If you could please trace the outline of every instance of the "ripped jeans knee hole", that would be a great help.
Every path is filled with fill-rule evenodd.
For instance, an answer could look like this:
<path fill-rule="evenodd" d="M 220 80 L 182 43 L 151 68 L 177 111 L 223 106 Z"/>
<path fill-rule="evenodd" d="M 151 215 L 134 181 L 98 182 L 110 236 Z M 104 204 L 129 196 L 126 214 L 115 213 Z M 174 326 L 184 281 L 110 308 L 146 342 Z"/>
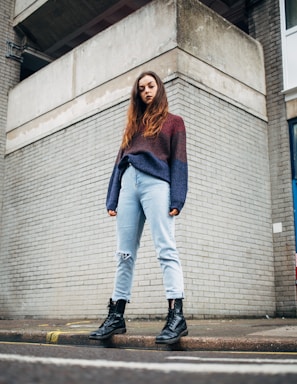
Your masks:
<path fill-rule="evenodd" d="M 126 252 L 118 251 L 116 254 L 117 258 L 122 260 L 124 261 L 128 260 L 132 256 L 131 252 Z"/>

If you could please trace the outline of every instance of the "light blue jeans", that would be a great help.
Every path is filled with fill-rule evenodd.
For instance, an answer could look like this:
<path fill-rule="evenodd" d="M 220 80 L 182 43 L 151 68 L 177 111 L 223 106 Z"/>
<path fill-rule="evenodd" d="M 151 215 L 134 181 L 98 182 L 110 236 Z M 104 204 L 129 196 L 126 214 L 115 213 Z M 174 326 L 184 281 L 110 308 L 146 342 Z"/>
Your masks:
<path fill-rule="evenodd" d="M 123 175 L 117 211 L 117 250 L 116 254 L 117 260 L 117 266 L 114 289 L 112 297 L 113 302 L 122 299 L 130 301 L 135 264 L 145 221 L 147 220 L 149 224 L 154 244 L 163 274 L 163 282 L 167 299 L 184 298 L 184 291 L 183 274 L 174 236 L 174 228 L 175 218 L 169 215 L 170 197 L 170 187 L 169 183 L 144 173 L 136 169 L 131 164 Z"/>

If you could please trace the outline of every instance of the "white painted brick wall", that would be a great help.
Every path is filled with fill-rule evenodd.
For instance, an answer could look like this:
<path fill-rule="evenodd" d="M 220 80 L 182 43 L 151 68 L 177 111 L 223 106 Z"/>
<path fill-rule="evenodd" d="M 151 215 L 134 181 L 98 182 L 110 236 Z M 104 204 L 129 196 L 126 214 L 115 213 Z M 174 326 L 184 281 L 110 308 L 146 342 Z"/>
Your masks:
<path fill-rule="evenodd" d="M 94 318 L 105 315 L 107 302 L 112 292 L 115 267 L 115 220 L 107 216 L 105 209 L 105 198 L 109 178 L 118 149 L 126 117 L 127 101 L 96 115 L 11 154 L 6 159 L 5 199 L 3 209 L 4 222 L 0 266 L 3 277 L 0 281 L 0 317 Z M 274 288 L 274 269 L 272 248 L 270 187 L 266 123 L 199 88 L 185 79 L 177 78 L 166 85 L 171 111 L 183 116 L 187 126 L 189 170 L 189 194 L 184 210 L 176 221 L 177 240 L 184 270 L 186 291 L 185 310 L 188 316 L 202 317 L 225 316 L 246 316 L 271 314 L 275 311 Z M 167 309 L 162 282 L 162 277 L 148 229 L 145 228 L 135 274 L 132 302 L 127 306 L 127 317 L 152 317 L 165 316 Z"/>

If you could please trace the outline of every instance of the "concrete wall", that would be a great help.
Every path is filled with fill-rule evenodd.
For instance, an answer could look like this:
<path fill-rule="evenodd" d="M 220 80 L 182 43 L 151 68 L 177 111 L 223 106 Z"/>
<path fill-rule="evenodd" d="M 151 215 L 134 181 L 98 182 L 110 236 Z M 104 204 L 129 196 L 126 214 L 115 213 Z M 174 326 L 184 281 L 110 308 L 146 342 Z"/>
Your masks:
<path fill-rule="evenodd" d="M 136 76 L 144 69 L 154 69 L 165 80 L 171 111 L 184 117 L 187 126 L 190 187 L 186 206 L 176 222 L 178 243 L 185 275 L 186 295 L 185 309 L 188 316 L 204 317 L 223 316 L 249 316 L 273 314 L 275 310 L 274 263 L 272 248 L 270 182 L 266 116 L 264 67 L 261 46 L 196 1 L 177 1 L 153 2 L 26 80 L 13 89 L 9 96 L 5 196 L 3 208 L 4 228 L 1 241 L 0 317 L 93 317 L 105 315 L 107 301 L 112 291 L 115 262 L 114 256 L 115 246 L 114 220 L 106 215 L 105 206 L 106 188 L 124 127 L 130 90 Z M 161 274 L 147 228 L 143 238 L 137 266 L 132 301 L 126 312 L 131 316 L 160 316 L 166 313 Z M 214 24 L 215 33 L 209 54 L 206 48 Z M 12 112 L 22 99 L 27 108 L 20 108 L 16 118 Z M 216 36 L 223 36 L 225 49 L 220 48 Z M 127 36 L 134 36 L 133 45 L 127 43 Z M 115 49 L 108 43 L 118 39 Z M 239 59 L 240 71 L 232 62 Z M 256 77 L 243 76 L 252 70 Z M 238 47 L 238 56 L 234 57 L 234 47 Z M 148 49 L 142 49 L 145 37 Z"/>

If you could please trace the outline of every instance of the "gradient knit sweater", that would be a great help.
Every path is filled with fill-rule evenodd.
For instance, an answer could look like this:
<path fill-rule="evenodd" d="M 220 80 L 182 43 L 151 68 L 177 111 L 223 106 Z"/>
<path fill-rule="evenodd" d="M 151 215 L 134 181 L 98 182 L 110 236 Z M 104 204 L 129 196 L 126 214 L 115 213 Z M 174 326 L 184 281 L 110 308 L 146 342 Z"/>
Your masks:
<path fill-rule="evenodd" d="M 177 208 L 180 212 L 185 202 L 187 191 L 188 174 L 186 144 L 186 137 L 185 126 L 182 118 L 176 115 L 169 113 L 158 136 L 153 138 L 143 136 L 144 126 L 140 127 L 139 131 L 133 137 L 130 146 L 124 149 L 120 149 L 115 164 L 109 184 L 106 202 L 107 210 L 116 210 L 121 186 L 121 179 L 123 174 L 130 163 L 137 169 L 145 173 L 170 183 L 170 195 L 171 199 L 170 210 Z"/>

